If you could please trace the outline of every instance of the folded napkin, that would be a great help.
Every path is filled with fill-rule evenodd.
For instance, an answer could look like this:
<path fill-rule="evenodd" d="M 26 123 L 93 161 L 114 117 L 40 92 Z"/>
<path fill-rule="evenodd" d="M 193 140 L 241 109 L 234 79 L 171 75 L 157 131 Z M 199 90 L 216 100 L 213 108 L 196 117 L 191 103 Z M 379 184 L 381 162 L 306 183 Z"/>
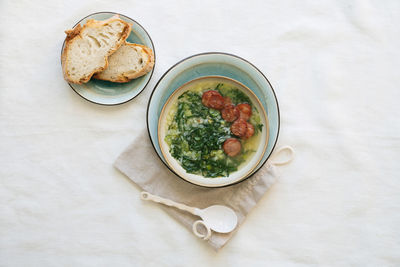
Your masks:
<path fill-rule="evenodd" d="M 231 208 L 236 212 L 238 219 L 238 226 L 233 232 L 226 234 L 213 232 L 207 241 L 216 251 L 224 246 L 243 222 L 246 216 L 255 205 L 276 180 L 277 176 L 275 165 L 282 163 L 275 163 L 270 160 L 254 175 L 250 178 L 238 184 L 221 188 L 206 188 L 191 184 L 178 177 L 167 169 L 166 167 L 157 156 L 152 146 L 149 138 L 146 132 L 142 132 L 133 142 L 118 158 L 114 165 L 118 169 L 144 190 L 152 194 L 173 200 L 184 204 L 202 209 L 215 204 L 224 205 Z M 162 206 L 168 213 L 179 221 L 191 231 L 193 223 L 199 219 L 199 217 L 171 207 Z"/>

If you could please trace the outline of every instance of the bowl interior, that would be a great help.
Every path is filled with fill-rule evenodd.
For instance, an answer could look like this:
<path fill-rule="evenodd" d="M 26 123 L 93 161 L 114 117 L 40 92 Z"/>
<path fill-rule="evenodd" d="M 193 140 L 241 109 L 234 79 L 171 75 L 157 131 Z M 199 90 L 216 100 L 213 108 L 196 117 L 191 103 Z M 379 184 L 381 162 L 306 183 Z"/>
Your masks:
<path fill-rule="evenodd" d="M 235 183 L 247 177 L 254 169 L 261 160 L 266 149 L 268 138 L 268 121 L 266 113 L 262 105 L 254 93 L 248 88 L 242 84 L 232 79 L 220 76 L 208 76 L 204 77 L 201 77 L 188 82 L 175 90 L 167 100 L 160 114 L 158 125 L 158 141 L 160 145 L 161 152 L 169 167 L 180 177 L 194 184 L 210 187 L 218 186 L 222 186 Z M 168 126 L 168 118 L 170 115 L 170 110 L 175 106 L 179 96 L 195 87 L 211 88 L 206 85 L 214 85 L 220 83 L 222 83 L 238 89 L 246 94 L 250 99 L 256 109 L 259 113 L 261 121 L 264 127 L 255 138 L 257 138 L 258 142 L 256 150 L 251 156 L 249 160 L 242 164 L 238 170 L 232 173 L 228 177 L 206 178 L 200 175 L 189 173 L 184 169 L 176 159 L 172 157 L 169 151 L 169 146 L 164 139 L 167 134 Z"/>
<path fill-rule="evenodd" d="M 147 114 L 147 125 L 150 138 L 156 152 L 162 161 L 167 164 L 165 159 L 161 152 L 160 145 L 158 141 L 158 121 L 163 107 L 167 100 L 175 89 L 192 80 L 204 76 L 224 76 L 235 80 L 243 84 L 255 93 L 266 111 L 268 119 L 269 131 L 267 146 L 266 150 L 262 159 L 257 165 L 250 175 L 254 173 L 266 162 L 273 150 L 277 141 L 279 130 L 279 109 L 277 100 L 274 92 L 270 84 L 264 75 L 255 67 L 247 61 L 239 57 L 230 54 L 222 53 L 213 52 L 194 55 L 179 62 L 172 67 L 161 77 L 153 91 L 148 105 Z"/>
<path fill-rule="evenodd" d="M 76 84 L 70 83 L 70 85 L 74 91 L 87 100 L 98 104 L 107 105 L 114 105 L 124 103 L 132 99 L 144 90 L 152 75 L 153 71 L 152 69 L 150 72 L 145 75 L 126 83 L 117 83 L 106 81 L 91 79 L 88 83 L 82 84 Z M 123 15 L 118 14 L 121 19 L 132 24 L 132 29 L 130 34 L 127 39 L 127 42 L 141 44 L 150 48 L 154 51 L 154 47 L 151 38 L 142 26 L 135 21 Z M 90 15 L 84 18 L 75 25 L 74 27 L 78 24 L 84 25 L 88 19 L 101 20 L 105 20 L 117 14 L 118 13 L 106 12 L 98 12 Z M 62 48 L 63 51 L 65 43 L 65 41 Z"/>

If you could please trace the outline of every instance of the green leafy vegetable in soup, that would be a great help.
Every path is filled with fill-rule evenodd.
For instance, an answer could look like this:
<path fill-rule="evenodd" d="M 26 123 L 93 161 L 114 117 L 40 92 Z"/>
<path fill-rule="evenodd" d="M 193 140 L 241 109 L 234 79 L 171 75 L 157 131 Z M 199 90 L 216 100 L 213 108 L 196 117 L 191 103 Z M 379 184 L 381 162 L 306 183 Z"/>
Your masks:
<path fill-rule="evenodd" d="M 238 169 L 240 165 L 246 161 L 256 150 L 256 140 L 258 132 L 262 130 L 262 126 L 258 112 L 252 104 L 249 98 L 241 91 L 231 86 L 219 83 L 212 88 L 208 87 L 205 89 L 201 86 L 185 92 L 178 97 L 176 105 L 169 113 L 171 119 L 167 122 L 168 128 L 165 140 L 169 146 L 169 150 L 171 154 L 181 165 L 187 172 L 204 176 L 205 177 L 220 177 L 227 176 Z M 246 102 L 253 111 L 248 123 L 240 117 L 241 114 L 235 105 Z M 234 123 L 239 124 L 244 130 L 245 134 L 239 139 L 237 134 L 233 134 Z"/>

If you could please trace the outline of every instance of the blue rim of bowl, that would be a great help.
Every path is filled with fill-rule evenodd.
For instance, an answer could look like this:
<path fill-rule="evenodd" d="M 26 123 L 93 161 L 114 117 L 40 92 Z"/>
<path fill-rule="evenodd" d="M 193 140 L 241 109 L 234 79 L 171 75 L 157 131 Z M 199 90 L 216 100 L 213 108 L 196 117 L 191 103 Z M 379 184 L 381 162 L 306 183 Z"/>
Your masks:
<path fill-rule="evenodd" d="M 237 58 L 249 64 L 253 67 L 262 75 L 269 85 L 272 91 L 277 105 L 278 121 L 278 125 L 277 136 L 270 153 L 261 165 L 251 174 L 247 177 L 237 182 L 231 184 L 213 187 L 210 187 L 196 184 L 186 180 L 181 177 L 174 171 L 169 167 L 167 163 L 163 161 L 163 160 L 157 152 L 156 153 L 158 157 L 165 166 L 173 173 L 178 177 L 184 181 L 193 185 L 206 188 L 221 188 L 231 186 L 242 182 L 250 178 L 260 170 L 265 164 L 268 160 L 272 154 L 279 138 L 280 128 L 280 113 L 279 104 L 276 95 L 275 91 L 266 76 L 253 64 L 247 60 L 243 58 L 233 54 L 224 52 L 204 52 L 187 57 L 179 61 L 169 68 L 160 78 L 156 84 L 150 96 L 147 107 L 146 116 L 146 120 L 148 135 L 155 152 L 156 148 L 150 134 L 149 123 L 149 109 L 152 98 L 155 91 L 156 91 L 159 84 L 168 73 L 178 65 L 189 59 L 200 56 L 207 55 L 217 54 L 221 55 L 225 55 Z"/>
<path fill-rule="evenodd" d="M 156 63 L 156 56 L 155 47 L 153 42 L 149 34 L 145 28 L 139 23 L 135 20 L 123 14 L 115 12 L 107 11 L 100 11 L 102 12 L 98 12 L 92 13 L 86 16 L 77 22 L 72 28 L 74 28 L 84 20 L 89 17 L 98 14 L 106 13 L 110 13 L 114 15 L 120 15 L 125 17 L 131 20 L 137 24 L 142 28 L 149 38 L 153 48 L 154 60 L 154 66 L 151 72 L 149 79 L 145 85 L 143 87 L 136 95 L 129 99 L 123 102 L 111 104 L 98 103 L 87 98 L 78 93 L 69 82 L 67 82 L 69 86 L 73 89 L 74 92 L 84 99 L 92 103 L 104 106 L 114 106 L 123 104 L 128 102 L 132 100 L 138 96 L 147 86 L 151 79 L 155 69 Z M 61 54 L 60 61 L 62 65 L 62 55 L 65 44 L 65 38 L 61 49 Z"/>

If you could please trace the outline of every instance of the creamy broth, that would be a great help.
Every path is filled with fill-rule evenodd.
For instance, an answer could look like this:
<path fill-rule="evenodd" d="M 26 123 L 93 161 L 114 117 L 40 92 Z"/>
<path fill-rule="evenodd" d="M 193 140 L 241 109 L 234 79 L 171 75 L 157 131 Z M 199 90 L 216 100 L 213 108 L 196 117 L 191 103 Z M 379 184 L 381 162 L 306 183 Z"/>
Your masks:
<path fill-rule="evenodd" d="M 256 107 L 249 97 L 235 85 L 225 81 L 221 82 L 213 80 L 209 81 L 206 80 L 193 84 L 172 103 L 167 111 L 166 122 L 164 125 L 166 134 L 164 140 L 168 144 L 170 153 L 188 173 L 196 174 L 211 178 L 218 177 L 227 177 L 229 174 L 238 170 L 245 165 L 254 155 L 258 148 L 260 141 L 261 132 L 265 130 L 265 126 L 261 123 L 260 114 Z M 251 107 L 252 114 L 248 122 L 254 126 L 254 135 L 247 139 L 243 139 L 233 135 L 230 129 L 233 122 L 228 122 L 223 119 L 219 110 L 206 107 L 202 104 L 202 94 L 209 90 L 216 90 L 224 97 L 229 97 L 234 105 L 245 103 L 249 104 Z M 229 138 L 235 138 L 239 140 L 242 148 L 240 154 L 233 157 L 228 156 L 222 148 L 224 141 Z"/>

